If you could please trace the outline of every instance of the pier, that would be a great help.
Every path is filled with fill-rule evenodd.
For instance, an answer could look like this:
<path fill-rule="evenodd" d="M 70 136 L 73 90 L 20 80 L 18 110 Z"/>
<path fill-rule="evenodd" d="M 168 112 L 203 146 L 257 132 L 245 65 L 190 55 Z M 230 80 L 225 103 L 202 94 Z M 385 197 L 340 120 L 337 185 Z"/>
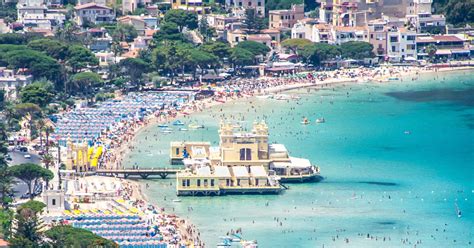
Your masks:
<path fill-rule="evenodd" d="M 169 175 L 172 174 L 176 174 L 180 171 L 182 170 L 178 169 L 166 168 L 153 168 L 151 169 L 98 169 L 96 172 L 97 175 L 108 176 L 123 176 L 125 179 L 131 176 L 139 176 L 144 179 L 146 179 L 151 176 L 158 176 L 164 179 Z"/>

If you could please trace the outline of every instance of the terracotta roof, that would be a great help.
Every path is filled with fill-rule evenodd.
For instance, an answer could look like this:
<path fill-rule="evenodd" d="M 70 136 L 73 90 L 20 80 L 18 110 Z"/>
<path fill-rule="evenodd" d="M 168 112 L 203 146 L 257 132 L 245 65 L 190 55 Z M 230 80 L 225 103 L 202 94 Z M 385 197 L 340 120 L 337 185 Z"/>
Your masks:
<path fill-rule="evenodd" d="M 270 40 L 272 39 L 270 35 L 266 34 L 252 34 L 254 35 L 249 35 L 247 36 L 247 40 L 260 41 Z"/>
<path fill-rule="evenodd" d="M 94 8 L 107 9 L 111 10 L 112 9 L 106 6 L 101 5 L 94 3 L 87 3 L 85 4 L 76 6 L 74 9 L 78 10 L 90 8 Z"/>
<path fill-rule="evenodd" d="M 276 29 L 264 29 L 260 31 L 263 33 L 267 33 L 265 34 L 272 33 L 270 34 L 276 33 L 280 33 L 280 30 Z"/>
<path fill-rule="evenodd" d="M 336 26 L 335 29 L 337 31 L 347 32 L 356 31 L 364 31 L 367 29 L 364 27 L 350 27 Z"/>
<path fill-rule="evenodd" d="M 460 38 L 456 36 L 452 35 L 433 35 L 435 36 L 423 37 L 417 37 L 416 41 L 419 42 L 433 43 L 440 42 L 460 42 L 464 41 Z"/>
<path fill-rule="evenodd" d="M 123 16 L 118 18 L 117 21 L 121 21 L 130 19 L 134 19 L 135 20 L 144 22 L 143 18 L 139 16 L 129 15 L 125 16 Z"/>
<path fill-rule="evenodd" d="M 158 31 L 159 30 L 146 29 L 145 32 L 145 36 L 154 36 L 152 35 Z"/>

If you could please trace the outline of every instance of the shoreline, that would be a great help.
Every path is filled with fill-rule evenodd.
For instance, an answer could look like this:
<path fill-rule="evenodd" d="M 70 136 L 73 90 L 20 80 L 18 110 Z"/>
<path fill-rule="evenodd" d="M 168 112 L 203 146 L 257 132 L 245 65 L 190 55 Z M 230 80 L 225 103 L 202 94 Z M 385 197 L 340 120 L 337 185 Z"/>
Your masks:
<path fill-rule="evenodd" d="M 183 116 L 189 115 L 195 112 L 200 112 L 211 107 L 231 102 L 240 99 L 245 99 L 259 95 L 272 94 L 292 90 L 310 87 L 319 86 L 325 87 L 332 85 L 351 83 L 384 83 L 378 81 L 374 78 L 369 77 L 361 79 L 360 78 L 348 78 L 332 79 L 310 83 L 297 83 L 280 85 L 262 90 L 255 90 L 246 94 L 242 94 L 239 96 L 227 96 L 223 97 L 224 101 L 215 97 L 194 101 L 191 106 L 187 106 L 180 111 L 178 111 L 172 115 L 163 116 L 154 114 L 147 116 L 145 121 L 141 125 L 135 126 L 125 134 L 126 137 L 117 149 L 113 150 L 120 155 L 116 157 L 120 166 L 122 160 L 128 153 L 126 149 L 130 149 L 134 144 L 134 139 L 144 130 L 153 125 L 168 122 Z M 447 68 L 420 68 L 423 70 L 408 70 L 395 73 L 389 72 L 390 76 L 400 77 L 392 82 L 409 80 L 411 76 L 418 76 L 435 72 L 449 72 L 465 70 L 473 70 L 474 68 L 470 67 L 451 67 Z M 184 237 L 190 237 L 189 241 L 195 243 L 199 240 L 199 232 L 185 232 L 193 228 L 197 230 L 189 221 L 178 217 L 180 224 L 179 229 L 183 234 Z M 138 193 L 139 198 L 156 207 L 155 204 L 150 203 L 147 196 L 144 192 L 143 185 L 138 180 L 128 179 L 122 179 L 125 181 L 137 185 Z"/>

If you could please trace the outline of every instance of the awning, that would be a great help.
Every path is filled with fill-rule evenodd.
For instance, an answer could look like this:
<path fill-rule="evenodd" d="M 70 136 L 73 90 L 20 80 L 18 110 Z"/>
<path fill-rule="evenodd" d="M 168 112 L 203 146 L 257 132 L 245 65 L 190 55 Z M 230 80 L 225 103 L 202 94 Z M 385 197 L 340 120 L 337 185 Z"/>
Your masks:
<path fill-rule="evenodd" d="M 444 49 L 436 51 L 436 55 L 450 55 L 452 54 L 451 50 Z"/>
<path fill-rule="evenodd" d="M 465 54 L 465 53 L 469 54 L 470 52 L 470 50 L 467 50 L 464 49 L 460 50 L 452 50 L 450 51 L 454 54 Z"/>

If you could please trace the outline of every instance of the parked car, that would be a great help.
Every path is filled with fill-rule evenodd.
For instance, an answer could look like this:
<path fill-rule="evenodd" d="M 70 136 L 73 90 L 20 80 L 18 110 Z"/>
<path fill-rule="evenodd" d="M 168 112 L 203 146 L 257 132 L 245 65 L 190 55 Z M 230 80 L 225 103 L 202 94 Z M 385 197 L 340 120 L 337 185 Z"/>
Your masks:
<path fill-rule="evenodd" d="M 31 159 L 31 155 L 27 154 L 25 154 L 24 157 L 26 159 Z"/>

